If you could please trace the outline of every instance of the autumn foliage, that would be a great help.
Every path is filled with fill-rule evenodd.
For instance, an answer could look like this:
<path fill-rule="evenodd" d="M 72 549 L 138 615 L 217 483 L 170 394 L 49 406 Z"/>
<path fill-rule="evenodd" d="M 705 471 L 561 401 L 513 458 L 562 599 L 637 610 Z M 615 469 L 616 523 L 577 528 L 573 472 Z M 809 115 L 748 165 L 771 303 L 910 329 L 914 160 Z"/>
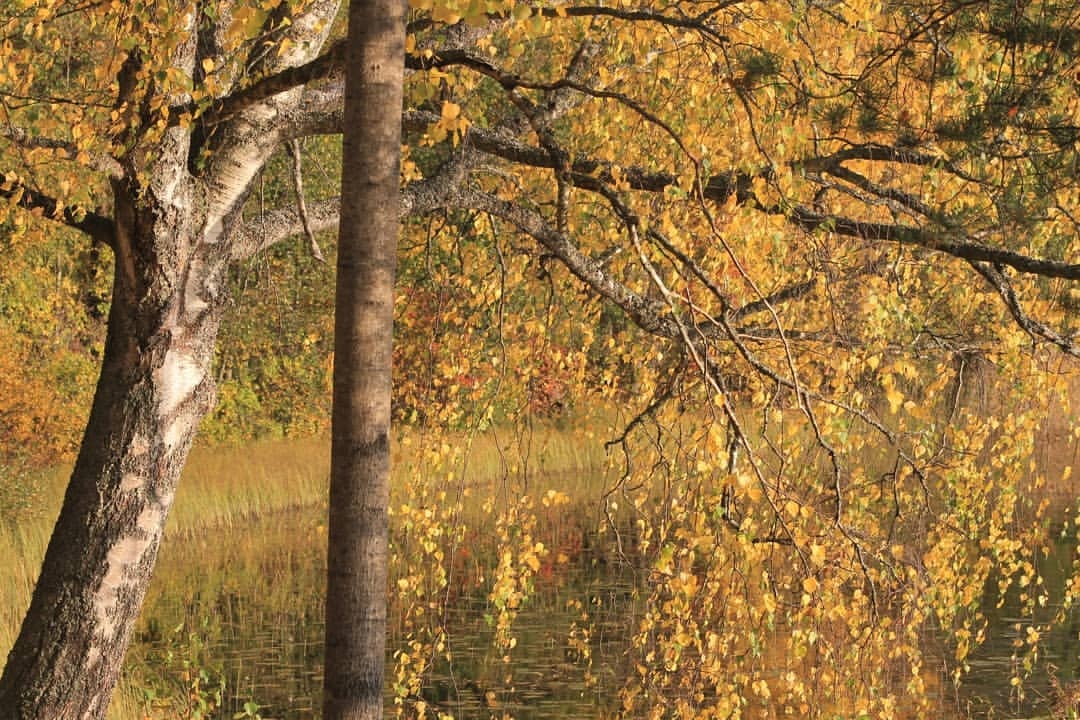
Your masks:
<path fill-rule="evenodd" d="M 667 2 L 585 4 L 412 0 L 407 40 L 402 190 L 406 202 L 396 304 L 394 418 L 423 436 L 440 474 L 419 478 L 393 516 L 408 543 L 392 583 L 408 633 L 393 676 L 403 713 L 425 714 L 414 699 L 446 643 L 436 610 L 455 596 L 462 574 L 487 593 L 500 652 L 513 659 L 515 610 L 552 571 L 561 551 L 541 538 L 536 521 L 565 499 L 531 492 L 528 437 L 537 422 L 569 422 L 600 408 L 608 453 L 603 493 L 588 533 L 611 541 L 642 576 L 642 606 L 616 711 L 626 717 L 937 717 L 941 683 L 961 682 L 987 633 L 986 606 L 1015 600 L 1030 630 L 1017 640 L 1010 683 L 1019 698 L 1046 630 L 1065 619 L 1080 589 L 1075 578 L 1051 594 L 1039 569 L 1054 536 L 1076 536 L 1074 507 L 1080 272 L 1077 258 L 1080 26 L 1070 5 L 1052 2 Z M 187 77 L 168 64 L 178 42 L 164 9 L 45 3 L 5 19 L 19 41 L 3 41 L 2 114 L 3 135 L 5 247 L 0 295 L 0 454 L 47 463 L 70 457 L 87 404 L 108 294 L 98 244 L 54 235 L 57 222 L 94 234 L 93 211 L 112 162 L 135 139 L 191 126 L 203 142 L 231 115 L 228 94 L 290 79 L 261 69 L 261 56 L 311 4 L 236 2 L 214 60 Z M 237 262 L 216 366 L 217 410 L 202 428 L 205 442 L 325 431 L 331 367 L 330 276 L 309 248 L 335 252 L 332 240 L 312 237 Z M 242 212 L 254 228 L 304 196 L 326 215 L 338 177 L 317 171 L 340 163 L 334 143 L 308 138 L 306 191 L 283 153 L 269 162 Z M 468 440 L 484 432 L 513 437 L 497 492 L 465 496 Z M 501 550 L 492 567 L 467 566 L 467 503 L 482 508 Z M 335 31 L 325 53 L 293 79 L 326 91 L 342 69 Z M 574 635 L 578 656 L 588 655 L 589 615 L 585 609 Z M 189 170 L 196 176 L 213 157 L 193 152 Z M 1061 452 L 1045 452 L 1049 417 Z M 204 24 L 217 22 L 215 3 L 203 4 Z M 312 134 L 334 130 L 330 112 Z M 75 33 L 77 16 L 94 32 Z"/>

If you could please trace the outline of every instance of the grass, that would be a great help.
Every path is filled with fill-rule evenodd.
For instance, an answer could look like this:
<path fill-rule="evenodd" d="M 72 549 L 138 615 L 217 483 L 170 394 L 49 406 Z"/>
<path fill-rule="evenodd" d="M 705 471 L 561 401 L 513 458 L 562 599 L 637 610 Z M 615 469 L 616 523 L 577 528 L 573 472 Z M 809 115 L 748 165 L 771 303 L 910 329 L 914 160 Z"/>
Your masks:
<path fill-rule="evenodd" d="M 402 489 L 415 486 L 419 478 L 444 489 L 466 492 L 504 488 L 508 493 L 532 482 L 572 491 L 573 498 L 598 498 L 604 487 L 596 469 L 604 463 L 602 436 L 572 424 L 564 430 L 549 424 L 538 424 L 519 430 L 502 428 L 435 440 L 414 430 L 403 431 L 392 445 L 394 504 L 408 500 Z M 167 528 L 163 552 L 168 551 L 169 539 L 200 536 L 216 530 L 251 527 L 262 518 L 300 508 L 317 508 L 326 504 L 330 456 L 328 438 L 266 440 L 239 447 L 196 447 L 189 457 Z M 14 642 L 27 607 L 63 496 L 70 468 L 57 468 L 28 476 L 38 487 L 41 506 L 0 524 L 0 575 L 8 580 L 0 585 L 0 657 L 5 657 Z M 128 689 L 122 687 L 110 715 L 115 718 L 137 718 L 136 705 Z M 480 513 L 476 503 L 465 503 L 467 514 Z"/>
<path fill-rule="evenodd" d="M 147 613 L 155 597 L 247 582 L 263 584 L 273 573 L 263 564 L 267 551 L 286 557 L 303 534 L 323 532 L 320 519 L 325 504 L 329 472 L 329 442 L 327 437 L 256 442 L 242 447 L 201 447 L 191 453 L 171 516 L 159 566 L 162 576 L 148 595 Z M 405 429 L 392 442 L 394 506 L 417 501 L 416 490 L 442 491 L 462 500 L 461 522 L 472 529 L 491 523 L 481 506 L 482 497 L 514 498 L 527 491 L 539 498 L 549 488 L 567 493 L 574 503 L 554 514 L 544 532 L 559 533 L 561 528 L 593 527 L 598 501 L 613 478 L 600 470 L 608 463 L 602 441 L 616 435 L 626 419 L 607 411 L 560 425 L 539 423 L 446 436 Z M 0 586 L 0 656 L 6 656 L 20 625 L 62 496 L 68 470 L 61 468 L 32 477 L 46 506 L 0 528 L 0 572 L 10 580 Z M 137 687 L 129 681 L 120 687 L 109 716 L 115 720 L 142 717 Z M 1060 462 L 1076 461 L 1077 438 L 1059 437 L 1061 427 L 1069 429 L 1067 409 L 1048 422 L 1047 433 L 1063 443 L 1043 452 L 1061 453 Z M 273 581 L 262 590 L 270 607 L 288 607 L 288 594 L 308 591 Z M 248 610 L 241 625 L 283 627 L 289 621 Z M 231 537 L 222 561 L 211 569 L 199 554 Z M 298 530 L 287 522 L 297 509 L 307 509 L 304 526 Z M 1074 479 L 1057 488 L 1050 477 L 1050 491 L 1075 494 Z M 558 548 L 557 538 L 540 534 L 550 548 Z M 308 544 L 321 544 L 318 538 L 307 538 Z M 295 562 L 313 563 L 307 556 Z"/>

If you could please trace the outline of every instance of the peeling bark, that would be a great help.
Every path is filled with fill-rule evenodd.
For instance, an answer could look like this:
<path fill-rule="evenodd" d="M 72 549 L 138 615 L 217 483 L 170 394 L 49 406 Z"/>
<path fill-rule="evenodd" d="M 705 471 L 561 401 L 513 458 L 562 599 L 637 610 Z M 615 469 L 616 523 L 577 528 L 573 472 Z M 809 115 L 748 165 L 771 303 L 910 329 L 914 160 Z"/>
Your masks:
<path fill-rule="evenodd" d="M 141 227 L 139 220 L 156 215 L 133 207 L 130 198 L 119 198 L 118 260 L 102 370 L 86 432 L 27 616 L 0 680 L 0 717 L 31 720 L 104 717 L 151 573 L 182 468 L 199 422 L 214 403 L 214 386 L 211 365 L 222 305 L 191 290 L 216 282 L 212 272 L 202 275 L 196 263 L 188 263 L 179 284 L 145 254 L 149 235 L 175 236 L 184 223 Z"/>
<path fill-rule="evenodd" d="M 210 142 L 199 136 L 200 129 L 174 126 L 138 139 L 116 163 L 111 181 L 114 217 L 57 217 L 107 243 L 115 253 L 115 274 L 102 368 L 83 442 L 26 617 L 0 678 L 0 720 L 100 720 L 104 718 L 151 574 L 180 475 L 200 421 L 213 406 L 216 391 L 210 365 L 226 297 L 225 278 L 229 263 L 259 248 L 233 247 L 237 223 L 254 178 L 282 140 L 287 118 L 297 116 L 303 90 L 297 89 L 251 105 L 216 127 Z M 288 29 L 293 50 L 275 57 L 271 66 L 303 63 L 318 53 L 337 8 L 335 0 L 316 0 Z M 197 58 L 214 55 L 213 29 L 201 30 L 178 49 L 172 63 L 182 72 L 193 74 Z M 191 98 L 173 97 L 170 103 L 180 107 Z M 203 168 L 192 157 L 209 152 Z"/>

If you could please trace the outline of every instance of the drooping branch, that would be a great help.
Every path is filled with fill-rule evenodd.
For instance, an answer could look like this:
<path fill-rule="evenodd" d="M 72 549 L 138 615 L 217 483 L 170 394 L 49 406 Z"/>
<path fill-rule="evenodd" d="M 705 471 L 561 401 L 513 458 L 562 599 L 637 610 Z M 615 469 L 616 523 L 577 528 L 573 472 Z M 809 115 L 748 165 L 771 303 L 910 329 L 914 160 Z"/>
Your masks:
<path fill-rule="evenodd" d="M 802 205 L 762 207 L 766 212 L 785 214 L 792 224 L 805 230 L 827 229 L 840 235 L 872 241 L 886 241 L 918 246 L 965 260 L 1002 264 L 1024 273 L 1075 280 L 1080 279 L 1080 264 L 1031 256 L 986 244 L 966 236 L 961 229 L 951 227 L 943 216 L 915 195 L 903 190 L 874 183 L 864 176 L 842 165 L 843 161 L 861 159 L 940 167 L 962 178 L 971 179 L 947 160 L 912 149 L 872 143 L 846 147 L 834 153 L 791 163 L 794 169 L 824 171 L 882 200 L 895 203 L 928 220 L 929 227 L 911 224 L 866 222 L 853 217 L 826 214 Z M 465 49 L 456 49 L 429 56 L 407 56 L 406 65 L 417 69 L 458 66 L 489 77 L 509 92 L 524 89 L 549 91 L 570 89 L 591 97 L 612 100 L 630 108 L 678 142 L 679 138 L 666 124 L 623 94 L 594 88 L 578 81 L 565 78 L 551 82 L 532 81 L 501 69 L 488 58 Z M 535 167 L 545 167 L 564 172 L 548 149 L 525 144 L 507 136 L 478 130 L 469 134 L 478 149 L 510 161 Z M 713 175 L 705 181 L 703 195 L 710 200 L 725 201 L 735 191 L 738 202 L 760 204 L 750 190 L 754 176 L 744 172 Z M 613 184 L 613 166 L 580 155 L 571 160 L 569 169 L 576 186 L 597 191 L 600 184 Z M 633 189 L 657 192 L 678 184 L 675 174 L 646 172 L 637 168 L 622 168 L 618 178 Z"/>
<path fill-rule="evenodd" d="M 950 159 L 911 147 L 887 145 L 881 143 L 871 142 L 850 145 L 830 154 L 803 159 L 798 165 L 807 170 L 825 170 L 850 160 L 862 160 L 876 162 L 885 162 L 924 167 L 939 167 L 962 179 L 978 183 L 976 178 L 960 168 Z"/>
<path fill-rule="evenodd" d="M 710 3 L 705 11 L 693 16 L 682 14 L 677 16 L 642 8 L 632 9 L 598 5 L 594 6 L 561 6 L 556 8 L 537 6 L 530 8 L 533 14 L 551 19 L 573 17 L 606 17 L 629 22 L 648 22 L 675 29 L 695 31 L 717 43 L 727 42 L 729 38 L 708 22 L 725 9 L 738 4 L 741 0 L 723 0 L 722 2 Z M 437 24 L 429 15 L 412 20 L 407 27 L 408 33 L 417 33 L 432 27 Z M 508 19 L 508 15 L 490 12 L 487 16 L 490 22 L 502 22 Z M 460 26 L 468 27 L 468 23 L 459 23 L 449 29 L 456 29 Z"/>
<path fill-rule="evenodd" d="M 971 261 L 971 265 L 998 293 L 1017 324 L 1034 339 L 1040 338 L 1052 343 L 1069 355 L 1080 357 L 1080 345 L 1075 338 L 1066 337 L 1048 326 L 1030 317 L 1023 309 L 1007 277 L 1000 266 L 984 262 Z"/>
<path fill-rule="evenodd" d="M 936 231 L 911 225 L 868 222 L 849 217 L 823 214 L 804 206 L 795 206 L 785 214 L 792 224 L 806 231 L 825 229 L 836 234 L 871 241 L 882 241 L 917 246 L 947 254 L 963 260 L 987 262 L 1005 265 L 1025 273 L 1080 281 L 1080 264 L 1034 257 L 958 237 L 953 233 Z M 478 149 L 506 160 L 533 167 L 555 169 L 551 155 L 541 148 L 474 127 L 468 134 L 468 141 Z M 740 204 L 752 203 L 761 205 L 751 191 L 753 176 L 747 173 L 714 174 L 706 180 L 703 191 L 704 197 L 715 202 L 725 202 L 733 193 Z M 576 187 L 594 191 L 600 184 L 611 185 L 616 184 L 615 165 L 580 155 L 571 161 L 571 169 Z M 618 169 L 618 179 L 635 191 L 661 192 L 670 187 L 677 187 L 679 180 L 675 174 L 650 172 L 634 167 Z M 768 208 L 768 212 L 783 213 L 784 208 Z"/>
<path fill-rule="evenodd" d="M 862 174 L 839 164 L 834 164 L 824 171 L 838 179 L 842 180 L 863 191 L 878 200 L 888 201 L 893 207 L 899 207 L 917 215 L 929 219 L 942 226 L 951 229 L 953 224 L 941 213 L 934 210 L 916 195 L 895 187 L 874 182 Z"/>
<path fill-rule="evenodd" d="M 955 238 L 949 234 L 907 225 L 869 222 L 818 213 L 802 206 L 796 206 L 788 216 L 791 222 L 804 230 L 826 229 L 840 235 L 874 241 L 885 241 L 921 247 L 940 252 L 971 262 L 985 262 L 1012 267 L 1019 271 L 1036 275 L 1074 280 L 1080 280 L 1080 264 L 1032 257 L 1012 251 L 989 246 L 978 242 Z"/>
<path fill-rule="evenodd" d="M 568 237 L 551 226 L 539 213 L 472 188 L 462 188 L 457 198 L 463 206 L 489 213 L 506 221 L 533 238 L 566 266 L 568 270 L 601 296 L 610 300 L 627 312 L 634 322 L 648 332 L 672 339 L 681 339 L 678 324 L 667 314 L 666 305 L 635 292 L 616 280 L 597 262 L 587 255 Z"/>

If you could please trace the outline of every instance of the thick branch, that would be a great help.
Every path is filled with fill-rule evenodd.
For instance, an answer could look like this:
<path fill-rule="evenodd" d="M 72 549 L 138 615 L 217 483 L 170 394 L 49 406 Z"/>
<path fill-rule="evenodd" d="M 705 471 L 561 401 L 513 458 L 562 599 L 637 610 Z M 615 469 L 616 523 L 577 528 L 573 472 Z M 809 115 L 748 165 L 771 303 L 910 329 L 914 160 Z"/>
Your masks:
<path fill-rule="evenodd" d="M 873 241 L 886 241 L 918 246 L 945 253 L 964 260 L 987 262 L 1005 265 L 1025 273 L 1075 280 L 1080 279 L 1080 264 L 1032 257 L 1019 253 L 953 237 L 947 234 L 910 225 L 876 223 L 818 213 L 798 205 L 787 214 L 791 223 L 805 230 L 827 229 L 838 234 Z M 468 133 L 467 140 L 474 148 L 509 161 L 534 167 L 556 169 L 554 159 L 544 149 L 521 142 L 511 137 L 473 127 Z M 734 192 L 739 203 L 757 202 L 751 191 L 753 176 L 746 173 L 715 174 L 706 181 L 703 194 L 706 198 L 718 202 L 725 202 Z M 613 185 L 616 181 L 613 164 L 580 155 L 571 161 L 570 168 L 576 186 L 589 190 L 596 190 L 600 184 Z M 660 192 L 679 183 L 675 174 L 648 172 L 636 167 L 621 169 L 618 179 L 634 190 Z M 406 115 L 405 125 L 420 126 L 438 121 L 434 114 L 413 112 Z"/>
<path fill-rule="evenodd" d="M 338 74 L 343 70 L 346 45 L 343 40 L 334 44 L 327 52 L 304 64 L 288 68 L 267 76 L 244 88 L 222 99 L 203 115 L 204 122 L 208 125 L 213 125 L 233 117 L 244 110 L 283 92 Z M 174 108 L 173 115 L 178 118 L 183 114 L 194 112 L 194 107 Z"/>
<path fill-rule="evenodd" d="M 972 267 L 998 292 L 1007 308 L 1017 324 L 1034 338 L 1041 338 L 1054 344 L 1068 354 L 1080 358 L 1080 347 L 1073 338 L 1065 337 L 1048 326 L 1031 318 L 1023 309 L 1008 279 L 1000 267 L 981 262 L 971 262 Z"/>
<path fill-rule="evenodd" d="M 309 231 L 313 234 L 337 228 L 339 218 L 339 198 L 329 198 L 307 205 L 307 228 L 297 207 L 282 208 L 261 214 L 238 224 L 231 238 L 231 257 L 235 260 L 246 259 L 278 243 Z M 476 159 L 475 154 L 459 154 L 431 177 L 409 183 L 402 189 L 401 207 L 402 219 L 459 204 L 459 189 Z"/>
<path fill-rule="evenodd" d="M 537 8 L 538 13 L 548 18 L 563 17 L 592 17 L 603 16 L 631 22 L 652 22 L 668 27 L 698 31 L 716 42 L 724 43 L 728 41 L 728 37 L 706 22 L 726 7 L 738 4 L 742 0 L 726 0 L 726 1 L 708 5 L 708 10 L 700 15 L 692 17 L 675 17 L 645 9 L 635 9 L 600 6 L 575 6 L 552 8 Z"/>
<path fill-rule="evenodd" d="M 302 234 L 305 230 L 303 221 L 296 207 L 282 208 L 260 214 L 237 225 L 231 236 L 231 256 L 233 260 L 243 260 L 292 237 Z M 337 227 L 339 215 L 339 199 L 332 198 L 307 205 L 307 225 L 312 233 L 325 232 Z"/>
<path fill-rule="evenodd" d="M 294 139 L 311 136 L 340 134 L 342 129 L 344 94 L 344 75 L 338 75 L 328 81 L 305 87 L 302 98 L 296 106 L 283 109 L 281 117 L 281 132 L 284 139 Z"/>
<path fill-rule="evenodd" d="M 752 315 L 766 311 L 772 306 L 803 297 L 813 291 L 817 285 L 817 277 L 785 287 L 763 298 L 746 304 L 731 313 L 731 321 L 737 322 L 745 319 Z"/>
<path fill-rule="evenodd" d="M 111 218 L 76 207 L 66 206 L 53 197 L 31 190 L 17 177 L 4 175 L 0 187 L 0 197 L 7 199 L 17 206 L 33 214 L 68 226 L 84 232 L 96 241 L 112 244 L 114 225 Z"/>
<path fill-rule="evenodd" d="M 946 234 L 907 225 L 864 222 L 849 218 L 824 215 L 800 206 L 793 209 L 788 216 L 792 223 L 808 231 L 823 228 L 841 235 L 875 241 L 887 241 L 917 246 L 945 253 L 970 262 L 984 262 L 1008 266 L 1022 272 L 1048 277 L 1056 277 L 1072 280 L 1080 280 L 1080 264 L 1031 257 L 1013 251 L 996 248 L 975 242 L 955 239 Z"/>

